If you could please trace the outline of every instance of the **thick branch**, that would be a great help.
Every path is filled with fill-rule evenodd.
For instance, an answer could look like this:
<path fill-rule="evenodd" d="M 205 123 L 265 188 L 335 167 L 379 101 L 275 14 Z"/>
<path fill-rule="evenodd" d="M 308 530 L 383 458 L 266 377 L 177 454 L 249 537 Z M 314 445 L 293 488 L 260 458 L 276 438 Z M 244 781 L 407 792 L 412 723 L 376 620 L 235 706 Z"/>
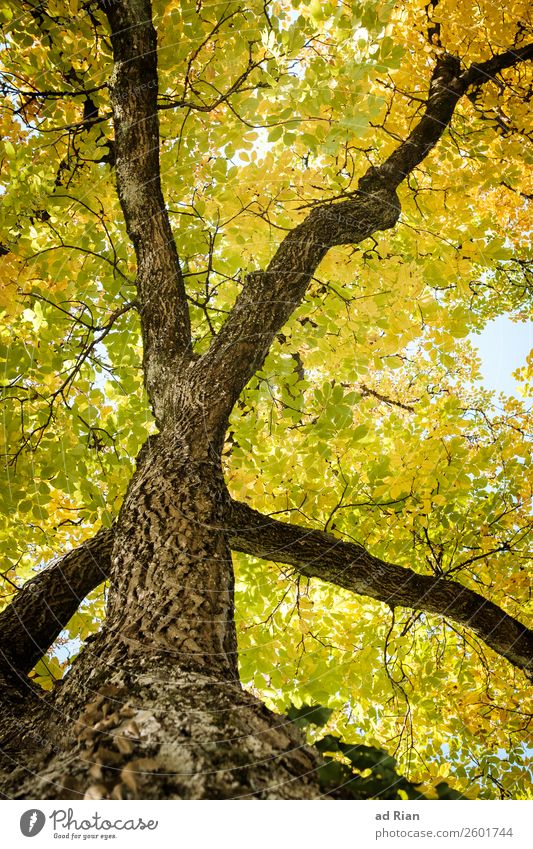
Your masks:
<path fill-rule="evenodd" d="M 481 85 L 489 81 L 493 81 L 501 72 L 522 62 L 533 59 L 533 42 L 520 48 L 510 49 L 500 54 L 494 56 L 490 59 L 482 63 L 475 63 L 462 75 L 462 79 L 464 90 L 472 86 Z"/>
<path fill-rule="evenodd" d="M 458 101 L 471 86 L 480 86 L 495 79 L 496 75 L 506 69 L 533 57 L 533 43 L 517 50 L 510 50 L 495 56 L 483 63 L 473 65 L 465 72 L 461 73 L 459 58 L 446 54 L 439 58 L 432 76 L 426 108 L 423 117 L 407 138 L 380 167 L 369 171 L 363 179 L 383 179 L 388 185 L 397 187 L 415 167 L 421 163 L 436 144 L 449 124 Z"/>
<path fill-rule="evenodd" d="M 453 581 L 425 576 L 374 557 L 359 545 L 338 540 L 330 534 L 279 521 L 261 514 L 243 503 L 232 500 L 226 528 L 231 549 L 261 558 L 291 565 L 301 574 L 311 578 L 315 577 L 358 594 L 392 605 L 398 605 L 446 617 L 473 631 L 492 649 L 529 675 L 533 675 L 533 633 L 499 607 L 475 592 Z M 15 677 L 27 674 L 65 627 L 83 599 L 110 574 L 113 530 L 102 530 L 92 539 L 53 563 L 23 587 L 9 607 L 0 614 L 0 670 Z"/>
<path fill-rule="evenodd" d="M 381 166 L 368 169 L 359 182 L 358 190 L 350 199 L 316 208 L 285 237 L 266 270 L 249 275 L 230 315 L 207 353 L 197 364 L 196 372 L 198 388 L 203 379 L 207 384 L 208 418 L 225 421 L 244 386 L 261 366 L 276 335 L 301 301 L 318 265 L 328 251 L 335 245 L 359 243 L 377 231 L 392 228 L 401 212 L 396 189 L 411 171 L 424 160 L 449 125 L 458 101 L 468 88 L 493 79 L 496 74 L 531 57 L 533 49 L 530 45 L 515 51 L 508 51 L 483 63 L 477 64 L 461 74 L 459 59 L 446 54 L 439 57 L 432 77 L 424 114 L 410 134 Z"/>
<path fill-rule="evenodd" d="M 157 111 L 158 78 L 157 71 L 157 37 L 152 23 L 150 0 L 99 0 L 110 22 L 114 62 L 111 89 L 115 134 L 117 188 L 128 232 L 135 248 L 138 268 L 137 288 L 144 347 L 144 371 L 147 390 L 157 417 L 162 419 L 165 392 L 185 360 L 190 358 L 190 322 L 182 274 L 161 187 L 159 155 L 159 129 Z"/>
<path fill-rule="evenodd" d="M 421 163 L 436 144 L 449 124 L 456 106 L 465 90 L 460 74 L 460 60 L 445 53 L 437 62 L 432 77 L 425 111 L 420 121 L 407 137 L 380 167 L 370 170 L 363 179 L 380 179 L 396 187 Z"/>
<path fill-rule="evenodd" d="M 92 538 L 54 562 L 23 586 L 12 602 L 0 615 L 0 667 L 5 673 L 16 677 L 27 674 L 48 649 L 74 614 L 85 597 L 108 576 L 110 571 L 113 534 L 111 530 L 102 530 Z"/>
<path fill-rule="evenodd" d="M 418 574 L 410 569 L 391 564 L 374 557 L 359 545 L 338 540 L 329 534 L 282 522 L 263 515 L 242 503 L 233 501 L 229 534 L 231 547 L 235 550 L 261 558 L 292 565 L 301 574 L 311 578 L 316 577 L 358 594 L 378 600 L 392 606 L 402 606 L 446 617 L 473 631 L 492 649 L 531 676 L 533 675 L 533 633 L 499 607 L 475 592 L 455 582 Z"/>

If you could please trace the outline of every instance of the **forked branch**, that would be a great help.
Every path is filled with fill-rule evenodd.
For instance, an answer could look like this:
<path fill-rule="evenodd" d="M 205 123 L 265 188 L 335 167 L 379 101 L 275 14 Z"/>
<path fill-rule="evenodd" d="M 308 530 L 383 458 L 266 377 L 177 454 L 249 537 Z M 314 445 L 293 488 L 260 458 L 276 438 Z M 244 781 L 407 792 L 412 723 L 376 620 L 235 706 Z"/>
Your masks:
<path fill-rule="evenodd" d="M 251 273 L 229 316 L 208 352 L 196 365 L 197 383 L 207 385 L 208 418 L 225 421 L 245 385 L 261 366 L 276 335 L 302 300 L 319 263 L 334 245 L 359 243 L 377 231 L 394 227 L 401 207 L 395 190 L 427 156 L 449 125 L 458 101 L 474 85 L 482 85 L 500 72 L 533 57 L 533 44 L 516 50 L 509 50 L 462 72 L 459 59 L 445 54 L 438 59 L 433 73 L 423 116 L 408 136 L 381 166 L 369 168 L 359 181 L 358 190 L 347 200 L 317 207 L 283 239 L 266 270 Z"/>

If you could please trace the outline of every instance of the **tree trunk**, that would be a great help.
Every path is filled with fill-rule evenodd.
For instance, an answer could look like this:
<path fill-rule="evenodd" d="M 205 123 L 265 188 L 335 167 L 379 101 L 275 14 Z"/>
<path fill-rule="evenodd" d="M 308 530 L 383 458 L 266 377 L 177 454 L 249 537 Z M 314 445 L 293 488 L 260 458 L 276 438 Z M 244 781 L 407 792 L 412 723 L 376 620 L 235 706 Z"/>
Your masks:
<path fill-rule="evenodd" d="M 152 437 L 144 447 L 118 519 L 112 556 L 111 588 L 106 623 L 96 638 L 90 642 L 48 701 L 31 694 L 22 729 L 15 709 L 7 723 L 5 769 L 10 773 L 14 761 L 19 765 L 3 780 L 3 794 L 12 798 L 302 798 L 318 798 L 317 755 L 305 745 L 299 731 L 285 718 L 270 713 L 260 701 L 242 690 L 238 676 L 233 604 L 233 575 L 230 552 L 223 527 L 229 505 L 217 455 L 213 455 L 207 441 L 192 430 L 187 437 L 173 433 Z"/>

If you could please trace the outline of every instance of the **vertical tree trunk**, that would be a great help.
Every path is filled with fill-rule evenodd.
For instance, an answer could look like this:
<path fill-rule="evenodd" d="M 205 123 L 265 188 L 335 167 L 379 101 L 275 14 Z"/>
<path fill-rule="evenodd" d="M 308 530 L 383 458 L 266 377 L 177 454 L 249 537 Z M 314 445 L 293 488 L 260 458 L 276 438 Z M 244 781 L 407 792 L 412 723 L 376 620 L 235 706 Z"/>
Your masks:
<path fill-rule="evenodd" d="M 211 453 L 207 440 L 194 434 L 188 440 L 172 431 L 147 441 L 120 515 L 113 553 L 112 592 L 109 605 L 107 650 L 113 646 L 113 653 L 126 653 L 129 657 L 155 655 L 169 659 L 176 668 L 219 674 L 228 679 L 238 680 L 235 630 L 233 618 L 233 574 L 230 549 L 222 532 L 227 506 L 226 490 L 218 457 Z"/>
<path fill-rule="evenodd" d="M 227 499 L 218 458 L 211 455 L 208 443 L 194 434 L 187 439 L 174 433 L 152 437 L 145 446 L 119 516 L 113 553 L 113 570 L 107 620 L 100 634 L 87 646 L 46 707 L 36 706 L 30 725 L 34 728 L 15 738 L 25 747 L 16 759 L 20 765 L 5 783 L 3 792 L 10 797 L 53 798 L 313 798 L 319 795 L 316 771 L 318 759 L 289 721 L 268 711 L 263 704 L 242 689 L 238 676 L 233 604 L 233 572 L 224 527 Z"/>

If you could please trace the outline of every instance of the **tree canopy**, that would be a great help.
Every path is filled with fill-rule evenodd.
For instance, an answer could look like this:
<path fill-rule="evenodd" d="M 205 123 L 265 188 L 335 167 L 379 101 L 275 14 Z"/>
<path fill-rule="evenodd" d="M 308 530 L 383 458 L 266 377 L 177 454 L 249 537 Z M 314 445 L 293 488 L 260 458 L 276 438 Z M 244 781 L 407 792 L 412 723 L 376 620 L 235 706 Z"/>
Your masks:
<path fill-rule="evenodd" d="M 23 586 L 42 586 L 49 617 L 42 636 L 18 643 L 31 678 L 49 690 L 103 619 L 114 527 L 142 445 L 161 428 L 169 409 L 168 375 L 187 368 L 207 427 L 219 428 L 224 477 L 232 500 L 227 532 L 236 571 L 235 613 L 241 682 L 276 712 L 318 704 L 330 709 L 327 732 L 385 750 L 397 758 L 402 773 L 429 793 L 443 779 L 467 797 L 523 797 L 529 790 L 532 651 L 531 620 L 531 357 L 517 373 L 524 395 L 498 397 L 482 384 L 475 337 L 496 316 L 525 321 L 531 314 L 531 160 L 532 27 L 530 3 L 463 0 L 348 2 L 155 0 L 151 7 L 143 0 L 20 0 L 1 10 L 0 279 L 4 456 L 0 537 L 5 623 L 26 603 Z M 41 567 L 71 549 L 76 550 L 59 573 Z M 71 595 L 69 620 L 63 622 L 65 581 Z M 175 417 L 186 401 L 173 399 Z"/>

